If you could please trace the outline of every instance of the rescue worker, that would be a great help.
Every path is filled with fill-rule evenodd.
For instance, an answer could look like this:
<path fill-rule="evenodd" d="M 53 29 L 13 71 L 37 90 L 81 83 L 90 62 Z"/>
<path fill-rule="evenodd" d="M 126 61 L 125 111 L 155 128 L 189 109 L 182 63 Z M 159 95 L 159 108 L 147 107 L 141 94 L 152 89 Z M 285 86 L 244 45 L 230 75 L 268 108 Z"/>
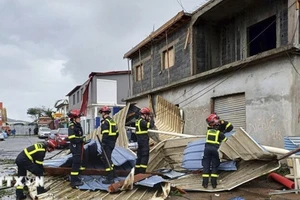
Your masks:
<path fill-rule="evenodd" d="M 17 157 L 15 161 L 17 165 L 18 169 L 18 177 L 23 177 L 22 181 L 23 185 L 24 186 L 17 186 L 16 189 L 16 198 L 17 200 L 22 199 L 26 199 L 26 197 L 23 192 L 23 189 L 25 185 L 27 173 L 27 169 L 29 171 L 36 176 L 43 176 L 44 171 L 43 164 L 44 159 L 46 154 L 46 150 L 48 152 L 52 152 L 57 146 L 57 145 L 56 141 L 52 140 L 48 140 L 48 141 L 37 143 L 24 149 Z M 38 186 L 37 189 L 37 194 L 41 194 L 47 192 L 47 190 L 42 186 Z"/>
<path fill-rule="evenodd" d="M 218 122 L 220 121 L 216 116 L 211 114 L 206 120 L 209 126 L 209 127 L 206 134 L 206 140 L 203 159 L 202 160 L 203 171 L 202 176 L 203 179 L 202 184 L 203 187 L 206 188 L 208 187 L 209 177 L 211 177 L 211 184 L 213 188 L 217 188 L 218 169 L 220 162 L 218 150 L 220 143 L 227 140 L 227 139 L 224 134 L 224 132 L 220 131 L 220 127 L 223 128 L 222 123 Z M 225 132 L 230 126 L 232 127 L 233 126 L 229 123 L 228 122 L 226 127 L 225 125 Z"/>
<path fill-rule="evenodd" d="M 215 113 L 213 113 L 209 115 L 206 120 L 209 126 L 208 125 L 208 129 L 212 129 L 210 128 L 216 129 L 225 134 L 227 132 L 228 132 L 232 131 L 233 127 L 233 125 L 229 122 L 224 120 L 220 120 L 219 116 Z M 214 123 L 211 126 L 210 122 Z"/>
<path fill-rule="evenodd" d="M 68 113 L 68 117 L 70 118 L 71 123 L 69 124 L 68 131 L 68 140 L 70 141 L 70 145 L 69 147 L 72 154 L 72 167 L 70 175 L 71 179 L 71 188 L 75 188 L 84 184 L 80 178 L 79 177 L 79 171 L 85 169 L 81 167 L 82 161 L 83 150 L 84 140 L 85 138 L 83 134 L 83 130 L 80 123 L 80 118 L 82 115 L 79 110 L 72 110 Z"/>
<path fill-rule="evenodd" d="M 135 169 L 135 174 L 144 173 L 146 172 L 148 162 L 149 158 L 149 140 L 148 129 L 154 127 L 154 121 L 151 121 L 150 112 L 151 112 L 149 108 L 145 107 L 140 110 L 141 117 L 136 121 L 135 125 L 136 131 L 135 133 L 137 138 L 138 147 L 137 152 L 137 157 Z"/>
<path fill-rule="evenodd" d="M 119 134 L 116 122 L 108 115 L 112 112 L 108 106 L 102 106 L 104 107 L 100 108 L 99 112 L 102 116 L 101 125 L 102 143 L 103 147 L 102 146 L 103 153 L 102 151 L 102 156 L 107 174 L 106 179 L 101 182 L 104 184 L 110 184 L 114 183 L 115 171 L 111 158 L 112 153 L 115 147 L 115 144 Z"/>

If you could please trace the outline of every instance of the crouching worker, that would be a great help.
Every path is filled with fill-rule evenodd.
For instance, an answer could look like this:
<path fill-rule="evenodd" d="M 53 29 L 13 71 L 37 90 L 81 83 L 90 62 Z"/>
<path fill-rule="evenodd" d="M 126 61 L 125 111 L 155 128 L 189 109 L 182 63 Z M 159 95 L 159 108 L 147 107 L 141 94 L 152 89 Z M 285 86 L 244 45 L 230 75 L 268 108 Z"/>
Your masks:
<path fill-rule="evenodd" d="M 23 186 L 17 186 L 16 191 L 16 198 L 17 200 L 21 199 L 25 199 L 26 197 L 23 192 L 23 187 L 25 185 L 27 173 L 27 169 L 29 171 L 36 176 L 43 176 L 44 171 L 43 164 L 44 159 L 46 154 L 46 150 L 48 152 L 52 152 L 57 146 L 57 145 L 56 141 L 52 140 L 48 140 L 48 141 L 37 143 L 24 149 L 17 157 L 15 161 L 17 165 L 18 169 L 18 177 L 23 177 L 22 181 L 23 185 Z M 41 194 L 47 192 L 42 186 L 38 186 L 37 189 L 37 194 Z"/>
<path fill-rule="evenodd" d="M 220 162 L 218 151 L 221 142 L 226 141 L 227 139 L 223 133 L 223 132 L 218 131 L 216 126 L 218 125 L 216 120 L 214 119 L 210 120 L 208 117 L 206 120 L 209 125 L 210 129 L 207 130 L 206 136 L 206 140 L 203 159 L 202 162 L 203 168 L 203 172 L 202 176 L 203 180 L 202 185 L 204 188 L 208 188 L 209 177 L 211 177 L 211 184 L 213 188 L 217 188 L 218 169 Z"/>

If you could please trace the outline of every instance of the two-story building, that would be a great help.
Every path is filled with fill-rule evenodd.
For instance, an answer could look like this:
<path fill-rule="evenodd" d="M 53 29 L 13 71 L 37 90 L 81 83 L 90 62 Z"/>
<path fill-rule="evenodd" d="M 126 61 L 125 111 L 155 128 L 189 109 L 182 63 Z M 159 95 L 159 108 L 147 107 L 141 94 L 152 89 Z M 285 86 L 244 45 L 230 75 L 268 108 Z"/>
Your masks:
<path fill-rule="evenodd" d="M 86 111 L 86 116 L 82 118 L 82 124 L 85 132 L 89 133 L 100 125 L 100 116 L 98 112 L 100 107 L 106 105 L 110 107 L 112 111 L 112 115 L 116 113 L 125 106 L 124 98 L 128 97 L 130 93 L 130 89 L 131 71 L 126 70 L 122 71 L 98 72 L 93 72 L 89 75 L 89 79 L 84 83 L 73 88 L 67 95 L 69 99 L 69 110 L 76 109 L 81 110 L 84 100 L 84 94 L 86 87 L 88 90 L 87 94 Z"/>
<path fill-rule="evenodd" d="M 178 104 L 184 112 L 185 120 L 184 134 L 205 134 L 207 125 L 205 119 L 212 112 L 216 112 L 224 119 L 232 122 L 235 128 L 242 127 L 247 131 L 258 141 L 266 145 L 283 146 L 283 136 L 298 135 L 297 131 L 300 127 L 300 94 L 299 25 L 299 2 L 295 0 L 265 0 L 257 1 L 247 0 L 243 1 L 229 0 L 211 0 L 191 14 L 180 12 L 173 18 L 124 55 L 124 58 L 130 59 L 133 76 L 132 95 L 125 100 L 129 102 L 136 102 L 138 106 L 148 106 L 148 94 L 154 98 L 159 95 L 174 104 Z"/>

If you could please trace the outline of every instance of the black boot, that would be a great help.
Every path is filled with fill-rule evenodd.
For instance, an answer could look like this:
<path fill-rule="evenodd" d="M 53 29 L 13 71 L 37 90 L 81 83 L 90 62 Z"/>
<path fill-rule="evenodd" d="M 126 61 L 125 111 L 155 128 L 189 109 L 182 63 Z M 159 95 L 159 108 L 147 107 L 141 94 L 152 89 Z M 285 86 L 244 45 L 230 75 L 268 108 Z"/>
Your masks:
<path fill-rule="evenodd" d="M 44 193 L 45 193 L 49 190 L 47 190 L 43 187 L 37 187 L 37 193 L 38 195 Z"/>
<path fill-rule="evenodd" d="M 113 169 L 113 178 L 118 178 L 117 174 L 116 173 L 115 169 Z"/>
<path fill-rule="evenodd" d="M 211 177 L 211 184 L 213 188 L 216 188 L 217 186 L 217 178 L 215 177 Z"/>
<path fill-rule="evenodd" d="M 16 198 L 17 200 L 26 199 L 26 197 L 23 192 L 23 188 L 21 189 L 16 189 Z"/>
<path fill-rule="evenodd" d="M 140 168 L 135 168 L 135 170 L 134 174 L 136 175 L 140 173 Z"/>
<path fill-rule="evenodd" d="M 202 185 L 205 189 L 206 188 L 208 187 L 208 183 L 209 179 L 208 177 L 203 177 Z"/>
<path fill-rule="evenodd" d="M 114 183 L 114 177 L 113 177 L 114 175 L 113 171 L 110 171 L 107 176 L 102 182 L 104 184 L 110 184 Z"/>
<path fill-rule="evenodd" d="M 71 187 L 74 188 L 75 188 L 84 184 L 82 180 L 77 176 L 72 176 L 71 174 Z"/>

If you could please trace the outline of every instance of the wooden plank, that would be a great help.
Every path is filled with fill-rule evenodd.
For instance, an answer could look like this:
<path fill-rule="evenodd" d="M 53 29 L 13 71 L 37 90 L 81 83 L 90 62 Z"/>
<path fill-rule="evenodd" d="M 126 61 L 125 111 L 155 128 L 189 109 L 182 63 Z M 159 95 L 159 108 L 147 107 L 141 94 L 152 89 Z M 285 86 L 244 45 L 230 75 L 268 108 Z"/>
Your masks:
<path fill-rule="evenodd" d="M 54 168 L 50 167 L 44 167 L 44 171 L 48 174 L 46 175 L 57 176 L 69 175 L 71 171 L 71 168 L 63 167 Z M 86 175 L 106 175 L 106 173 L 105 169 L 92 169 L 88 168 L 79 172 L 81 173 L 79 174 Z M 130 171 L 122 170 L 116 170 L 116 174 L 120 176 L 126 176 L 128 175 Z"/>

